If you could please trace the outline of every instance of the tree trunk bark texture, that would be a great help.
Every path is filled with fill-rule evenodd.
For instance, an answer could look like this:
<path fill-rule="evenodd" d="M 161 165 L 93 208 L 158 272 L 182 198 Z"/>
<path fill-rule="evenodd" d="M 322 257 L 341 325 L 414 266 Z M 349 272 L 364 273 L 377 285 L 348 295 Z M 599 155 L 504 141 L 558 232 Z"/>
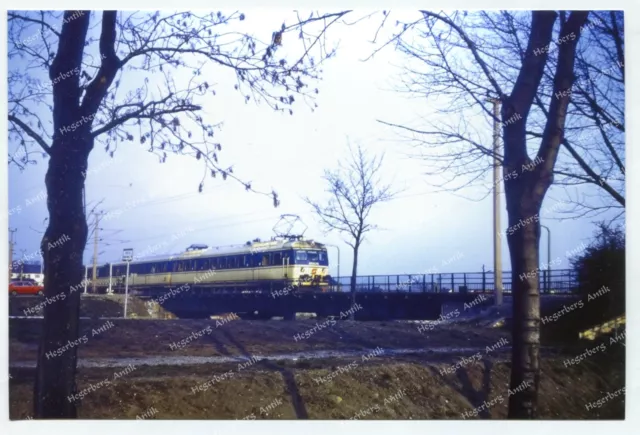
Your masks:
<path fill-rule="evenodd" d="M 531 221 L 508 238 L 512 268 L 512 297 L 513 301 L 512 332 L 512 361 L 509 397 L 509 418 L 535 418 L 537 411 L 537 393 L 539 384 L 540 316 L 539 272 L 539 245 L 540 225 L 538 220 L 530 215 L 521 213 L 510 219 L 510 226 L 516 225 L 520 222 Z"/>
<path fill-rule="evenodd" d="M 39 345 L 34 392 L 34 408 L 36 418 L 76 418 L 75 379 L 78 346 L 87 342 L 87 337 L 79 337 L 79 320 L 80 298 L 84 276 L 83 265 L 83 253 L 87 238 L 87 226 L 83 200 L 84 180 L 83 172 L 87 169 L 88 152 L 91 148 L 89 135 L 79 133 L 63 137 L 53 146 L 45 181 L 48 198 L 49 224 L 41 243 L 44 260 L 44 288 L 45 298 L 52 301 L 44 306 L 43 329 Z"/>

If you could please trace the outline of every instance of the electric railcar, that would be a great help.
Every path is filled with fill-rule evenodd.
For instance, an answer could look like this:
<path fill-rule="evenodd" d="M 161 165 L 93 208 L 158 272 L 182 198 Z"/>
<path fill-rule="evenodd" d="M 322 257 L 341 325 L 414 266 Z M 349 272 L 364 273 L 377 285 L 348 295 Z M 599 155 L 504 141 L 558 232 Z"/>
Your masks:
<path fill-rule="evenodd" d="M 132 261 L 129 266 L 129 285 L 130 289 L 157 287 L 173 287 L 186 284 L 207 289 L 230 291 L 268 291 L 288 289 L 293 290 L 328 291 L 330 282 L 328 257 L 325 245 L 311 240 L 303 240 L 299 238 L 287 238 L 262 242 L 257 239 L 240 246 L 219 248 L 211 248 L 205 245 L 192 245 L 184 252 L 178 255 L 157 257 Z M 97 268 L 96 288 L 100 291 L 105 291 L 111 286 L 112 291 L 121 292 L 125 289 L 126 263 L 115 263 L 101 266 Z"/>

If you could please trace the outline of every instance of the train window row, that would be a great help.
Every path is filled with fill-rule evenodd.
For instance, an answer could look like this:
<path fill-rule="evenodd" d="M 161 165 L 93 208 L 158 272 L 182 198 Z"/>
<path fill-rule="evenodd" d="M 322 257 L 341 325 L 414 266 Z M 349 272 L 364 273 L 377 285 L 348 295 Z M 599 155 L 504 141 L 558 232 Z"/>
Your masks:
<path fill-rule="evenodd" d="M 261 267 L 283 265 L 283 260 L 287 261 L 290 257 L 290 252 L 285 251 L 283 252 L 272 252 L 253 254 L 226 256 L 222 257 L 202 258 L 187 260 L 181 260 L 165 261 L 150 263 L 139 263 L 130 265 L 130 274 L 151 274 L 181 272 L 214 270 L 223 269 L 233 269 L 255 267 Z M 118 265 L 113 267 L 113 276 L 120 276 L 126 274 L 126 265 Z M 98 277 L 109 277 L 109 266 L 101 266 L 98 271 Z"/>

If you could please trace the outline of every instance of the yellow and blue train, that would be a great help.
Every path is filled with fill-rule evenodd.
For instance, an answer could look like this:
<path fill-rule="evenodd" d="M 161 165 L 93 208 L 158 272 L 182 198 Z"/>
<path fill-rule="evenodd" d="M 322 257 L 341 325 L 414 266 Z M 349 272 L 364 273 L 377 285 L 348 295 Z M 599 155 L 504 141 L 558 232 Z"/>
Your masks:
<path fill-rule="evenodd" d="M 216 248 L 205 245 L 191 245 L 181 254 L 144 259 L 135 259 L 129 263 L 129 288 L 173 287 L 187 284 L 204 289 L 231 291 L 268 291 L 288 289 L 293 290 L 328 291 L 331 280 L 326 246 L 321 243 L 296 237 L 274 239 L 262 242 L 258 239 L 243 245 Z M 116 292 L 121 292 L 124 288 L 126 274 L 126 262 L 102 265 L 97 268 L 96 288 L 101 292 L 110 288 Z"/>

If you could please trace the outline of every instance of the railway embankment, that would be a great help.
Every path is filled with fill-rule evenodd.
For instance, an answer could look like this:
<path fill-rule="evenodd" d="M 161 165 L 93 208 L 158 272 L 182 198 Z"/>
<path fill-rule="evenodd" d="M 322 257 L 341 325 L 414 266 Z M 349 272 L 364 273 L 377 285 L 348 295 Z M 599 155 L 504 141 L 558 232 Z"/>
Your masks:
<path fill-rule="evenodd" d="M 81 294 L 81 301 L 80 316 L 90 318 L 112 318 L 123 317 L 124 313 L 125 297 L 121 294 L 115 294 L 111 295 L 105 294 Z M 48 304 L 57 302 L 53 300 L 48 301 L 46 297 L 23 296 L 9 297 L 9 315 L 16 317 L 38 317 L 43 315 L 43 308 Z M 176 317 L 171 313 L 162 309 L 162 306 L 156 303 L 147 303 L 148 300 L 129 295 L 127 302 L 127 315 L 129 318 L 148 319 L 171 319 Z"/>
<path fill-rule="evenodd" d="M 459 364 L 465 360 L 433 361 L 424 356 L 408 355 L 392 358 L 377 357 L 371 350 L 370 355 L 338 359 L 283 361 L 248 360 L 244 363 L 206 364 L 188 366 L 135 366 L 107 368 L 81 368 L 78 372 L 78 389 L 81 400 L 78 417 L 96 419 L 136 419 L 152 408 L 156 410 L 150 418 L 158 419 L 393 419 L 499 419 L 507 417 L 508 400 L 513 391 L 509 387 L 510 364 L 504 358 L 490 357 Z M 577 365 L 567 367 L 562 357 L 543 357 L 541 363 L 542 375 L 539 390 L 539 419 L 624 419 L 624 379 L 619 361 L 596 361 L 596 356 Z M 33 372 L 12 370 L 13 378 L 10 382 L 10 419 L 25 419 L 31 415 L 33 382 Z"/>
<path fill-rule="evenodd" d="M 367 419 L 506 418 L 509 389 L 510 334 L 507 329 L 482 327 L 470 322 L 454 324 L 426 322 L 362 322 L 340 321 L 319 325 L 327 320 L 279 321 L 159 320 L 81 319 L 81 333 L 89 339 L 79 346 L 78 392 L 82 397 L 79 418 L 134 418 L 143 414 L 155 419 L 187 418 L 192 419 Z M 541 353 L 540 418 L 562 419 L 581 418 L 624 418 L 624 342 L 574 341 L 560 345 L 544 342 Z M 42 325 L 40 319 L 10 319 L 10 415 L 14 420 L 30 416 L 38 333 Z"/>

